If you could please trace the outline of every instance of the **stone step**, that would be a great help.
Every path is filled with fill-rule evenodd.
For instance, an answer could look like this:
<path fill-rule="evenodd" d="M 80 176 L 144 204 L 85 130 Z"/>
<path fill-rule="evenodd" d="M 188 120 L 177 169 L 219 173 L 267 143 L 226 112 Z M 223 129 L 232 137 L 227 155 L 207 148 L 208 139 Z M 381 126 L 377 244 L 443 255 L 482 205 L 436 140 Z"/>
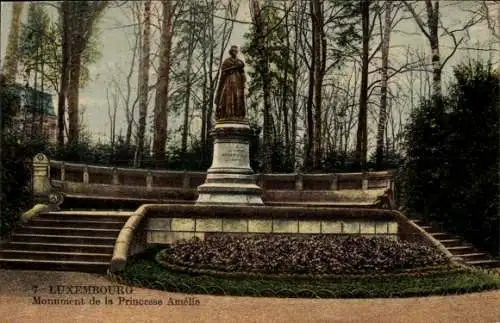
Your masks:
<path fill-rule="evenodd" d="M 81 220 L 72 218 L 68 219 L 55 219 L 37 218 L 33 218 L 29 223 L 29 225 L 36 226 L 42 226 L 46 227 L 50 226 L 59 227 L 87 228 L 104 229 L 121 229 L 124 225 L 126 221 L 113 220 L 115 221 L 108 221 L 86 220 Z"/>
<path fill-rule="evenodd" d="M 476 252 L 476 249 L 472 246 L 464 244 L 459 246 L 450 247 L 446 248 L 454 255 L 458 255 L 467 253 L 471 253 Z"/>
<path fill-rule="evenodd" d="M 0 250 L 0 258 L 9 259 L 17 259 L 40 260 L 76 261 L 99 262 L 108 262 L 111 260 L 112 254 L 94 253 L 69 252 L 53 251 L 35 251 L 17 250 L 8 248 L 10 249 L 6 249 Z"/>
<path fill-rule="evenodd" d="M 5 248 L 32 251 L 52 251 L 71 252 L 94 253 L 99 253 L 112 254 L 114 247 L 113 245 L 85 244 L 56 243 L 27 242 L 9 242 L 3 247 Z"/>
<path fill-rule="evenodd" d="M 272 206 L 302 206 L 305 204 L 310 205 L 316 207 L 320 207 L 343 208 L 373 208 L 374 204 L 373 202 L 340 202 L 342 201 L 334 202 L 306 202 L 308 203 L 297 201 L 264 201 L 265 205 Z"/>
<path fill-rule="evenodd" d="M 492 259 L 489 259 L 485 260 L 480 260 L 466 261 L 467 264 L 470 265 L 479 267 L 488 268 L 500 267 L 500 260 Z"/>
<path fill-rule="evenodd" d="M 421 229 L 422 229 L 428 233 L 430 234 L 439 233 L 440 231 L 440 230 L 432 226 L 428 225 L 419 225 Z"/>
<path fill-rule="evenodd" d="M 482 260 L 489 260 L 490 258 L 490 256 L 488 254 L 480 252 L 473 252 L 475 253 L 471 253 L 457 254 L 457 256 L 461 258 L 465 261 Z"/>
<path fill-rule="evenodd" d="M 16 233 L 23 234 L 28 234 L 51 235 L 72 236 L 107 237 L 116 238 L 121 230 L 117 229 L 97 229 L 83 228 L 61 227 L 42 227 L 30 225 L 26 225 L 17 230 Z"/>
<path fill-rule="evenodd" d="M 437 240 L 447 248 L 450 247 L 460 246 L 463 242 L 459 239 L 443 239 L 441 240 L 439 239 Z"/>
<path fill-rule="evenodd" d="M 92 262 L 86 261 L 77 261 L 55 260 L 42 260 L 20 259 L 6 259 L 0 257 L 0 268 L 7 268 L 37 270 L 53 270 L 76 271 L 100 273 L 105 273 L 109 265 L 109 262 L 97 261 Z"/>
<path fill-rule="evenodd" d="M 41 214 L 38 218 L 44 219 L 63 220 L 78 220 L 101 221 L 108 221 L 112 222 L 121 221 L 125 222 L 134 212 L 126 212 L 94 211 L 59 211 L 57 212 L 49 212 Z"/>
<path fill-rule="evenodd" d="M 457 237 L 456 235 L 444 232 L 429 232 L 435 239 L 440 240 L 444 240 L 457 239 Z"/>
<path fill-rule="evenodd" d="M 116 239 L 116 237 L 110 237 L 88 236 L 76 236 L 52 235 L 30 234 L 16 233 L 12 233 L 11 241 L 18 242 L 32 242 L 53 243 L 76 244 L 89 244 L 108 245 L 113 246 Z"/>

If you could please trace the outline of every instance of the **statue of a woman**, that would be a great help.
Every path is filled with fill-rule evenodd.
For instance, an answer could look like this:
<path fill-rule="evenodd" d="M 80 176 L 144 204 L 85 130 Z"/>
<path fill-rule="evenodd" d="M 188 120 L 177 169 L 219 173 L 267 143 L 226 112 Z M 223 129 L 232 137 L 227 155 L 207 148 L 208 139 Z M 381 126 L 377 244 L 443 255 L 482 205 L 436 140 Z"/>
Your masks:
<path fill-rule="evenodd" d="M 216 108 L 216 120 L 243 120 L 245 117 L 245 103 L 244 92 L 246 77 L 245 79 L 244 62 L 237 58 L 238 48 L 237 46 L 231 46 L 229 51 L 230 57 L 225 60 L 222 64 L 221 71 L 221 76 L 219 82 L 215 100 Z"/>

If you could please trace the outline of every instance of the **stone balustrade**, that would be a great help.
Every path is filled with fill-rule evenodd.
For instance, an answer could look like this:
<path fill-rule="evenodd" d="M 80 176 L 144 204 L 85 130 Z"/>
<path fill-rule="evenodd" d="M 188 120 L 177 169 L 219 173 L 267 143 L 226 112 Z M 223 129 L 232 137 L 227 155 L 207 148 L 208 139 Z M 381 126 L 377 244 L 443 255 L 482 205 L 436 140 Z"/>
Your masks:
<path fill-rule="evenodd" d="M 69 197 L 123 198 L 143 200 L 150 203 L 155 203 L 164 200 L 183 200 L 188 201 L 196 199 L 198 186 L 205 182 L 206 172 L 156 170 L 100 166 L 49 160 L 44 154 L 38 154 L 33 161 L 33 188 L 35 195 L 40 198 L 48 195 L 54 191 L 60 192 Z M 357 191 L 352 200 L 358 201 L 375 198 L 389 188 L 393 189 L 393 171 L 382 171 L 380 172 L 348 173 L 331 173 L 313 174 L 301 173 L 279 174 L 256 174 L 257 184 L 263 188 L 265 201 L 323 201 L 340 200 L 344 198 L 347 191 Z"/>

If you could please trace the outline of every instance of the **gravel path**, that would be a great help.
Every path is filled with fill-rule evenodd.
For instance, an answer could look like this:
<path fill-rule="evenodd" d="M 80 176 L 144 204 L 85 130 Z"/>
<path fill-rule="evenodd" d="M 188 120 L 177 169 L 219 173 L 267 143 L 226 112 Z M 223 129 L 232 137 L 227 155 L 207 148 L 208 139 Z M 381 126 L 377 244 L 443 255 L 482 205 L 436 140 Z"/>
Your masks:
<path fill-rule="evenodd" d="M 110 282 L 103 276 L 83 273 L 69 272 L 0 270 L 0 322 L 18 323 L 31 322 L 43 323 L 74 322 L 214 322 L 222 323 L 227 322 L 379 322 L 387 323 L 394 322 L 454 322 L 500 322 L 500 291 L 487 292 L 455 296 L 393 299 L 288 299 L 189 295 L 134 288 L 132 293 L 119 295 L 103 294 L 95 294 L 95 299 L 102 302 L 98 305 L 91 305 L 92 295 L 67 294 L 76 290 L 61 289 L 62 294 L 57 294 L 57 285 L 83 285 L 111 286 L 115 289 L 120 286 Z M 162 301 L 163 305 L 131 305 L 132 299 Z M 82 302 L 82 297 L 84 304 L 61 305 L 41 304 L 62 299 L 71 299 L 75 302 Z M 172 305 L 172 303 L 183 301 L 193 305 Z M 106 297 L 114 303 L 110 305 L 104 305 Z"/>

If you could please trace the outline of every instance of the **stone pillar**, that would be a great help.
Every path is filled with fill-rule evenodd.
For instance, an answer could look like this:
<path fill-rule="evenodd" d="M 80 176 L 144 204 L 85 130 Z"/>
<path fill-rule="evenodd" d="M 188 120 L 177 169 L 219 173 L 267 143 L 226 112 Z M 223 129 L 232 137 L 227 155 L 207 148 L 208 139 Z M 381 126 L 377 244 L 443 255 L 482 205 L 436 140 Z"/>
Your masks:
<path fill-rule="evenodd" d="M 89 172 L 88 167 L 86 164 L 83 169 L 83 182 L 84 184 L 88 184 L 89 182 Z"/>
<path fill-rule="evenodd" d="M 257 205 L 263 205 L 261 188 L 255 184 L 256 178 L 253 171 L 250 166 L 249 147 L 250 128 L 248 122 L 246 121 L 217 121 L 214 130 L 214 142 L 213 159 L 211 167 L 207 170 L 207 176 L 204 184 L 198 187 L 199 195 L 196 204 L 224 204 Z"/>
<path fill-rule="evenodd" d="M 338 190 L 338 176 L 335 174 L 333 174 L 332 177 L 331 185 L 330 186 L 330 190 Z"/>
<path fill-rule="evenodd" d="M 66 163 L 62 162 L 60 168 L 60 179 L 61 181 L 65 181 L 65 164 Z"/>
<path fill-rule="evenodd" d="M 183 178 L 182 185 L 183 189 L 189 189 L 190 187 L 190 176 L 188 172 L 186 170 L 183 174 Z"/>
<path fill-rule="evenodd" d="M 112 184 L 115 185 L 119 185 L 119 178 L 118 171 L 116 167 L 115 166 L 112 170 Z"/>
<path fill-rule="evenodd" d="M 146 176 L 146 188 L 147 192 L 151 192 L 152 191 L 153 181 L 153 176 L 151 171 L 149 169 Z"/>
<path fill-rule="evenodd" d="M 303 178 L 301 173 L 299 173 L 296 175 L 295 184 L 295 189 L 300 191 L 303 190 Z"/>
<path fill-rule="evenodd" d="M 367 190 L 368 188 L 368 175 L 365 171 L 362 175 L 362 190 Z"/>
<path fill-rule="evenodd" d="M 49 194 L 51 190 L 50 175 L 50 166 L 48 158 L 44 154 L 40 153 L 33 158 L 33 176 L 32 180 L 33 190 L 34 197 L 38 199 L 47 199 Z"/>

